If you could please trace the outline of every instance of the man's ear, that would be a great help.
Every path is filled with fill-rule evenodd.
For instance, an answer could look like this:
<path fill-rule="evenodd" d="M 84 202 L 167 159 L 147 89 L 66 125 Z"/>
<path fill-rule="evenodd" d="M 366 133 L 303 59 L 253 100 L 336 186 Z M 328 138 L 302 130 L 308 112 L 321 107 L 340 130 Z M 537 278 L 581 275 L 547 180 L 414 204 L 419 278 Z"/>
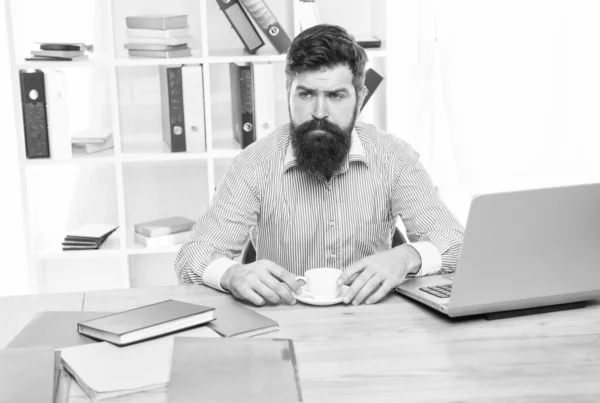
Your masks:
<path fill-rule="evenodd" d="M 369 92 L 368 88 L 365 86 L 364 85 L 360 91 L 359 90 L 357 103 L 358 107 L 358 111 L 360 111 L 362 107 L 364 101 Z"/>

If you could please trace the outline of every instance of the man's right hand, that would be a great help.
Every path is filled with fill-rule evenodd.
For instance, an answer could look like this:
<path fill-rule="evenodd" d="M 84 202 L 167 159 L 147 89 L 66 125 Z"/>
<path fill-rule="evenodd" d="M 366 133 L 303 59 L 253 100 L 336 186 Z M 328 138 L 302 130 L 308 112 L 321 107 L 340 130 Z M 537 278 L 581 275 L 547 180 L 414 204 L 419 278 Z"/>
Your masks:
<path fill-rule="evenodd" d="M 269 303 L 273 304 L 286 303 L 292 305 L 296 303 L 295 297 L 292 292 L 298 292 L 300 288 L 300 284 L 296 281 L 296 276 L 270 260 L 260 260 L 246 265 L 238 264 L 231 266 L 223 275 L 221 279 L 221 287 L 231 292 L 236 298 L 248 301 L 259 306 Z"/>

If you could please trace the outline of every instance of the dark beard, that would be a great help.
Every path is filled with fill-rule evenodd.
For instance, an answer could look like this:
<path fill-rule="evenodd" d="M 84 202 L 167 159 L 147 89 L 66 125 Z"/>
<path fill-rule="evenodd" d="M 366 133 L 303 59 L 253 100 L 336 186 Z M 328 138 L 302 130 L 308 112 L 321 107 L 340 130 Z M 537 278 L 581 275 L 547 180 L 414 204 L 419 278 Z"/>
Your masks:
<path fill-rule="evenodd" d="M 351 123 L 346 130 L 330 122 L 326 119 L 313 119 L 298 126 L 295 125 L 291 119 L 291 144 L 293 148 L 299 168 L 304 170 L 309 173 L 323 176 L 327 181 L 331 178 L 335 172 L 339 170 L 349 152 L 352 140 L 351 135 L 357 115 L 355 110 Z M 314 133 L 315 129 L 323 131 L 319 133 Z"/>

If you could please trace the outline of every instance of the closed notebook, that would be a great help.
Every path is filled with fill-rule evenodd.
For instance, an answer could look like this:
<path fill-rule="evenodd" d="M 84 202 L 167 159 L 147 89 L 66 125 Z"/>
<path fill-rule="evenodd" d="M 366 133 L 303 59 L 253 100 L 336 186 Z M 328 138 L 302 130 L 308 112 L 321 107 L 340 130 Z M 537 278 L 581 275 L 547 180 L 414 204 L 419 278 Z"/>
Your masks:
<path fill-rule="evenodd" d="M 109 141 L 109 139 L 113 137 L 113 132 L 106 130 L 85 130 L 77 133 L 71 137 L 71 144 L 81 144 L 83 143 L 88 144 L 104 144 Z"/>
<path fill-rule="evenodd" d="M 32 50 L 31 53 L 34 56 L 38 56 L 61 57 L 67 57 L 69 58 L 74 57 L 79 57 L 84 55 L 84 51 L 78 51 L 58 50 Z"/>
<path fill-rule="evenodd" d="M 88 45 L 84 43 L 67 43 L 59 42 L 61 43 L 53 42 L 37 42 L 34 44 L 38 45 L 41 50 L 49 50 L 72 51 L 85 51 L 94 52 L 94 45 Z"/>
<path fill-rule="evenodd" d="M 56 381 L 55 375 L 56 369 L 55 352 L 53 348 L 47 347 L 29 347 L 27 348 L 20 348 L 0 350 L 0 403 L 7 403 L 49 403 L 53 403 Z"/>
<path fill-rule="evenodd" d="M 118 228 L 116 225 L 104 224 L 86 224 L 79 227 L 69 231 L 66 236 L 67 239 L 77 239 L 81 240 L 90 239 L 94 240 L 99 239 L 105 239 Z"/>
<path fill-rule="evenodd" d="M 280 326 L 277 322 L 257 312 L 238 303 L 230 302 L 216 307 L 216 315 L 217 319 L 209 323 L 208 326 L 221 335 L 225 337 L 250 337 L 279 330 Z"/>
<path fill-rule="evenodd" d="M 188 231 L 192 228 L 195 223 L 193 220 L 179 216 L 174 216 L 161 219 L 154 220 L 137 224 L 134 226 L 135 232 L 148 237 L 153 237 L 171 234 Z"/>
<path fill-rule="evenodd" d="M 88 60 L 89 56 L 88 55 L 76 56 L 68 57 L 70 56 L 60 57 L 56 56 L 38 55 L 37 55 L 25 58 L 26 61 L 77 61 Z"/>
<path fill-rule="evenodd" d="M 188 44 L 172 45 L 157 44 L 155 43 L 152 44 L 148 43 L 138 43 L 132 42 L 124 45 L 126 49 L 149 50 L 157 50 L 162 51 L 171 50 L 188 49 Z"/>
<path fill-rule="evenodd" d="M 129 39 L 133 41 L 138 38 L 165 38 L 190 37 L 190 30 L 188 26 L 184 28 L 172 29 L 161 30 L 147 29 L 143 29 L 127 28 L 126 34 Z"/>
<path fill-rule="evenodd" d="M 187 48 L 183 49 L 169 50 L 149 50 L 129 49 L 127 53 L 131 56 L 138 57 L 163 58 L 169 58 L 184 57 L 191 56 L 191 50 Z"/>
<path fill-rule="evenodd" d="M 129 38 L 130 42 L 138 44 L 155 44 L 173 46 L 187 45 L 194 40 L 192 36 L 180 36 L 182 37 L 162 38 L 141 37 Z"/>
<path fill-rule="evenodd" d="M 187 15 L 137 15 L 135 16 L 126 16 L 126 24 L 127 28 L 138 29 L 151 29 L 160 30 L 188 28 Z"/>
<path fill-rule="evenodd" d="M 280 403 L 303 402 L 293 341 L 288 339 L 216 339 L 181 337 L 175 337 L 171 370 L 171 376 L 168 389 L 168 403 L 240 403 Z"/>
<path fill-rule="evenodd" d="M 61 357 L 63 366 L 73 377 L 77 383 L 90 399 L 96 401 L 135 393 L 165 386 L 169 381 L 170 377 L 174 335 L 170 335 L 152 340 L 123 347 L 119 347 L 106 342 L 102 342 L 86 345 L 66 348 L 61 350 Z M 205 327 L 198 327 L 178 334 L 194 337 L 205 338 L 219 338 L 218 334 Z"/>
<path fill-rule="evenodd" d="M 112 135 L 102 144 L 86 143 L 72 143 L 72 149 L 74 153 L 78 153 L 89 154 L 101 152 L 110 149 L 114 149 L 114 139 Z"/>
<path fill-rule="evenodd" d="M 90 250 L 99 249 L 100 247 L 106 240 L 117 228 L 116 226 L 101 224 L 88 224 L 72 231 L 66 236 L 62 245 L 62 250 L 68 251 L 69 250 Z"/>
<path fill-rule="evenodd" d="M 173 300 L 167 300 L 161 302 L 121 312 L 115 313 L 95 319 L 79 322 L 78 327 L 79 333 L 97 339 L 106 341 L 121 346 L 149 339 L 207 323 L 215 318 L 215 308 Z"/>

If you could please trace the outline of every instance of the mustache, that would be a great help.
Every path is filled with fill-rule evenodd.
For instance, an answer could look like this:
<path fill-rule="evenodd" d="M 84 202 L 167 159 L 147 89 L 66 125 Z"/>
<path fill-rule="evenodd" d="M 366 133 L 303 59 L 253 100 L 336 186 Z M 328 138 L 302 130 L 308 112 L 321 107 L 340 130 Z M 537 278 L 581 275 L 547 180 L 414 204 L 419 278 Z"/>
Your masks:
<path fill-rule="evenodd" d="M 343 131 L 340 127 L 326 119 L 320 119 L 314 118 L 309 121 L 303 123 L 297 127 L 297 132 L 301 133 L 305 133 L 316 130 L 322 130 L 332 134 L 339 135 L 343 135 Z"/>

